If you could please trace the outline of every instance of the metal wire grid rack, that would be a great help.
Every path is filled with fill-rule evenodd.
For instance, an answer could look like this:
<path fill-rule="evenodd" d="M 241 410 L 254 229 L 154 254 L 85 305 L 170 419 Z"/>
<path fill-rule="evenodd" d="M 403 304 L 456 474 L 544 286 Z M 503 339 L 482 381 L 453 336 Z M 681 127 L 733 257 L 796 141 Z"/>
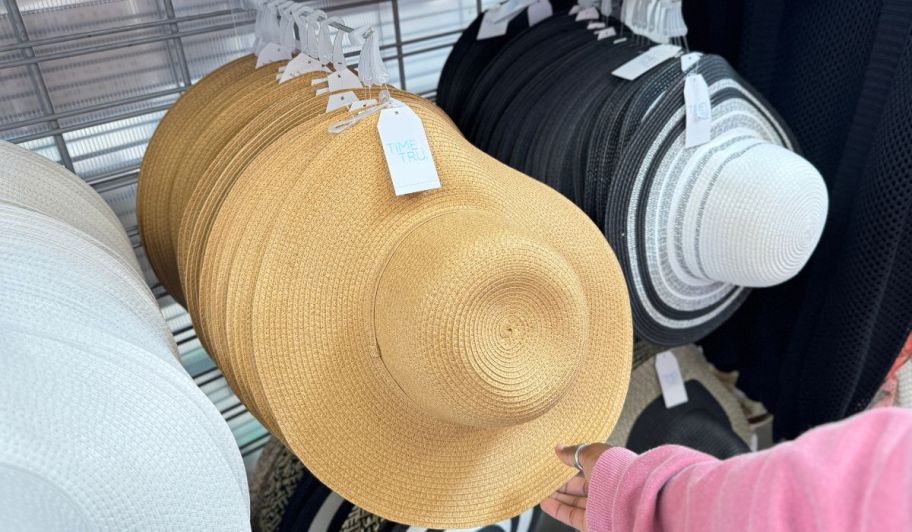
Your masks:
<path fill-rule="evenodd" d="M 0 0 L 0 139 L 17 143 L 69 168 L 95 188 L 114 209 L 129 234 L 148 281 L 179 344 L 183 364 L 230 424 L 250 469 L 270 436 L 232 393 L 217 367 L 202 349 L 186 312 L 170 298 L 155 278 L 140 243 L 135 214 L 136 178 L 146 145 L 162 115 L 184 90 L 216 67 L 249 52 L 255 14 L 242 0 Z M 375 25 L 381 37 L 381 49 L 394 85 L 433 98 L 442 64 L 463 28 L 493 1 L 467 0 L 305 1 L 343 19 L 349 26 Z M 349 48 L 347 57 L 358 53 Z"/>

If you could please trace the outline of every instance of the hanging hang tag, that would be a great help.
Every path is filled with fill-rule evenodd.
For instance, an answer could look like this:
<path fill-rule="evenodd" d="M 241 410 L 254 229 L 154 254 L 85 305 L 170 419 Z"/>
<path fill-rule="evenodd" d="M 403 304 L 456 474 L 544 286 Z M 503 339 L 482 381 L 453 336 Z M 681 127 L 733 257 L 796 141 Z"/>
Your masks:
<path fill-rule="evenodd" d="M 507 0 L 507 1 L 494 8 L 496 18 L 495 22 L 500 22 L 504 19 L 512 20 L 517 15 L 531 5 L 537 2 L 539 0 Z"/>
<path fill-rule="evenodd" d="M 577 14 L 582 10 L 581 6 L 577 4 L 577 5 L 572 6 L 568 14 L 572 16 Z"/>
<path fill-rule="evenodd" d="M 319 59 L 322 64 L 329 64 L 333 59 L 333 41 L 330 36 L 330 24 L 334 22 L 337 23 L 341 23 L 341 19 L 337 17 L 332 17 L 326 19 L 320 23 L 319 44 Z"/>
<path fill-rule="evenodd" d="M 264 46 L 257 57 L 256 69 L 272 63 L 282 61 L 286 61 L 291 59 L 291 50 L 287 49 L 276 43 L 270 42 Z"/>
<path fill-rule="evenodd" d="M 328 85 L 328 90 L 332 93 L 340 91 L 361 88 L 363 87 L 356 74 L 347 68 L 342 68 L 330 73 L 327 77 Z"/>
<path fill-rule="evenodd" d="M 630 81 L 637 79 L 637 78 L 663 62 L 674 57 L 682 50 L 679 46 L 665 44 L 654 46 L 642 54 L 613 71 L 612 74 L 623 79 Z"/>
<path fill-rule="evenodd" d="M 475 40 L 483 40 L 506 35 L 511 18 L 506 18 L 498 20 L 497 8 L 492 8 L 485 12 Z"/>
<path fill-rule="evenodd" d="M 597 32 L 596 31 L 597 40 L 601 40 L 616 36 L 617 34 L 615 28 L 611 27 L 610 28 L 606 28 Z"/>
<path fill-rule="evenodd" d="M 587 26 L 587 30 L 600 30 L 606 28 L 606 24 L 603 22 L 590 22 Z"/>
<path fill-rule="evenodd" d="M 320 62 L 304 53 L 301 53 L 290 61 L 283 69 L 279 78 L 279 82 L 283 83 L 307 73 L 314 72 L 328 72 L 329 70 L 322 66 Z"/>
<path fill-rule="evenodd" d="M 353 104 L 359 100 L 357 95 L 351 91 L 347 91 L 345 92 L 335 93 L 330 95 L 327 103 L 326 112 L 328 113 L 333 111 Z M 317 94 L 320 94 L 319 90 Z"/>
<path fill-rule="evenodd" d="M 699 72 L 686 75 L 684 91 L 686 114 L 685 148 L 692 148 L 711 141 L 712 118 L 711 101 L 707 84 L 703 76 Z"/>
<path fill-rule="evenodd" d="M 686 73 L 699 61 L 703 54 L 699 52 L 693 52 L 682 55 L 680 59 L 681 63 L 681 68 L 682 72 Z"/>
<path fill-rule="evenodd" d="M 441 186 L 423 125 L 419 116 L 407 106 L 387 108 L 381 111 L 377 127 L 381 144 L 383 148 L 396 196 L 439 188 Z"/>
<path fill-rule="evenodd" d="M 578 21 L 593 20 L 597 20 L 601 17 L 597 7 L 589 7 L 579 11 L 576 16 L 575 20 Z"/>
<path fill-rule="evenodd" d="M 553 8 L 549 0 L 540 0 L 528 6 L 527 13 L 530 28 L 531 27 L 548 18 L 553 15 Z"/>
<path fill-rule="evenodd" d="M 687 402 L 688 398 L 680 368 L 677 360 L 672 351 L 666 351 L 656 355 L 655 366 L 665 405 L 669 409 Z"/>

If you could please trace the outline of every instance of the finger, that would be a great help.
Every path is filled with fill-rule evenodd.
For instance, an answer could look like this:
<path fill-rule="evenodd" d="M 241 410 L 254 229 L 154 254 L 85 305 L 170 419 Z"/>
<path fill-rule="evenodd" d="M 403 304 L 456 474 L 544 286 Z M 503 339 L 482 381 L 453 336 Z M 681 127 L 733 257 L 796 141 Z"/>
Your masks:
<path fill-rule="evenodd" d="M 566 483 L 558 489 L 558 492 L 578 496 L 588 496 L 588 482 L 585 477 L 579 474 Z"/>
<path fill-rule="evenodd" d="M 579 460 L 585 474 L 588 477 L 598 459 L 604 451 L 611 447 L 602 443 L 594 443 L 586 446 L 580 451 Z M 574 458 L 578 445 L 567 446 L 565 445 L 557 445 L 555 451 L 562 463 L 570 467 L 575 467 Z"/>
<path fill-rule="evenodd" d="M 586 511 L 583 509 L 563 504 L 560 504 L 557 510 L 559 520 L 578 530 L 585 530 L 585 515 Z"/>
<path fill-rule="evenodd" d="M 540 505 L 541 509 L 550 516 L 566 525 L 576 529 L 585 531 L 585 510 L 573 507 L 563 504 L 552 498 L 547 498 Z"/>
<path fill-rule="evenodd" d="M 556 500 L 561 503 L 583 509 L 586 509 L 587 503 L 587 497 L 581 496 L 577 496 L 565 494 L 559 492 L 555 492 L 549 497 Z"/>

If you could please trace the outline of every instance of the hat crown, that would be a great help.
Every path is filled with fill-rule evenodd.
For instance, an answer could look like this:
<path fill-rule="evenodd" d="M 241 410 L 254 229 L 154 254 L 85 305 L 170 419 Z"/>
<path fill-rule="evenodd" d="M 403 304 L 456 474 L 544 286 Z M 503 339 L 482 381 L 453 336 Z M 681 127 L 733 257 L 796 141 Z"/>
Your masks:
<path fill-rule="evenodd" d="M 404 393 L 431 416 L 458 425 L 477 427 L 498 427 L 514 425 L 539 417 L 556 404 L 572 384 L 588 341 L 588 310 L 583 289 L 573 270 L 553 248 L 502 218 L 481 212 L 464 210 L 437 216 L 413 229 L 397 247 L 381 275 L 374 307 L 376 335 L 383 363 Z"/>
<path fill-rule="evenodd" d="M 721 152 L 714 164 L 707 164 L 693 188 L 701 193 L 692 194 L 684 216 L 692 220 L 683 224 L 693 228 L 683 249 L 688 269 L 700 278 L 747 287 L 768 287 L 784 282 L 798 273 L 809 259 L 821 236 L 826 219 L 828 204 L 827 191 L 822 177 L 813 165 L 800 156 L 783 147 L 755 140 L 747 144 L 735 144 L 729 153 Z"/>

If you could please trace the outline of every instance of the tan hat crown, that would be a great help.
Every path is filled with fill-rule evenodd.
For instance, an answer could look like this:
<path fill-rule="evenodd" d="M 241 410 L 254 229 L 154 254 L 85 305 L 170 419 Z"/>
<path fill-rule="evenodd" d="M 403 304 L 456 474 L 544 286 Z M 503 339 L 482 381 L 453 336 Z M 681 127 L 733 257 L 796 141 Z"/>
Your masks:
<path fill-rule="evenodd" d="M 578 277 L 556 250 L 510 222 L 489 212 L 461 210 L 435 217 L 419 225 L 400 243 L 386 265 L 379 284 L 374 309 L 378 345 L 384 365 L 408 397 L 435 418 L 457 425 L 489 428 L 515 425 L 537 418 L 557 404 L 573 382 L 586 347 L 589 313 Z"/>

